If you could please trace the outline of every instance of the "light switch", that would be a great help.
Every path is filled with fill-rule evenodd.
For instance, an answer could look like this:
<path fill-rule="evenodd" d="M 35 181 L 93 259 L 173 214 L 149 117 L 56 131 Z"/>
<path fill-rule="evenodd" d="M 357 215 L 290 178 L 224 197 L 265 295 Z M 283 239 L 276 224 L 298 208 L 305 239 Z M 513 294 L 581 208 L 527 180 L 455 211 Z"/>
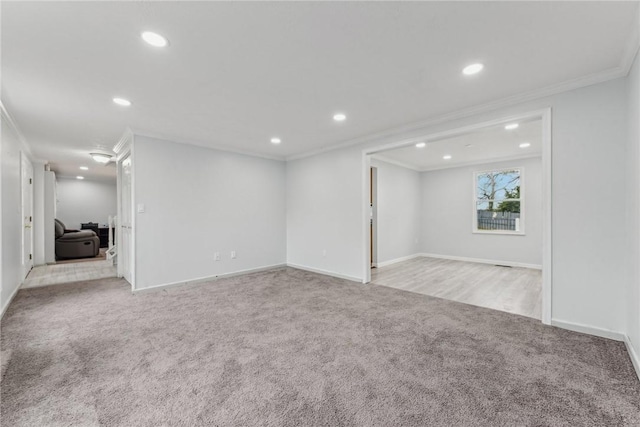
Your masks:
<path fill-rule="evenodd" d="M 143 204 L 138 204 L 137 207 L 137 212 L 140 213 L 144 213 L 145 211 L 145 205 Z"/>

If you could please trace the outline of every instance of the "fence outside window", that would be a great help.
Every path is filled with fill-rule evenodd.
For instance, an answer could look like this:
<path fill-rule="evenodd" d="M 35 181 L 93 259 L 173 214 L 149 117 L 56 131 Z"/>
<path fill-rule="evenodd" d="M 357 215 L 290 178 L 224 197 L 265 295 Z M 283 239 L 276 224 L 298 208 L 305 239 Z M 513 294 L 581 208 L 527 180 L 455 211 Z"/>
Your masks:
<path fill-rule="evenodd" d="M 483 210 L 477 210 L 477 230 L 497 230 L 518 231 L 519 229 L 520 213 L 516 212 L 499 212 Z"/>

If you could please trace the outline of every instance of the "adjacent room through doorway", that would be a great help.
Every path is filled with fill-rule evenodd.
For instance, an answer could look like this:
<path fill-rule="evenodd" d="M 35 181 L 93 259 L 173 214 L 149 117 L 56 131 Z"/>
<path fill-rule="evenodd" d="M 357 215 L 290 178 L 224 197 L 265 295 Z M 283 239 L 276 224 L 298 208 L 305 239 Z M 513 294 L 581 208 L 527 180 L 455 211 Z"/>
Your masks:
<path fill-rule="evenodd" d="M 115 252 L 115 220 L 117 200 L 116 192 L 115 163 L 109 162 L 105 164 L 93 164 L 79 168 L 76 176 L 68 175 L 74 171 L 64 165 L 39 164 L 39 176 L 44 177 L 41 189 L 44 202 L 42 223 L 44 224 L 43 258 L 38 265 L 29 272 L 24 281 L 22 288 L 30 288 L 55 284 L 114 277 L 116 273 L 113 256 Z M 84 171 L 96 169 L 100 174 L 89 179 L 84 176 Z M 27 218 L 25 214 L 25 237 L 27 228 Z"/>
<path fill-rule="evenodd" d="M 541 117 L 531 117 L 511 122 L 501 122 L 443 138 L 422 140 L 370 155 L 371 178 L 370 183 L 371 217 L 371 283 L 509 312 L 542 320 L 543 212 L 543 125 Z"/>

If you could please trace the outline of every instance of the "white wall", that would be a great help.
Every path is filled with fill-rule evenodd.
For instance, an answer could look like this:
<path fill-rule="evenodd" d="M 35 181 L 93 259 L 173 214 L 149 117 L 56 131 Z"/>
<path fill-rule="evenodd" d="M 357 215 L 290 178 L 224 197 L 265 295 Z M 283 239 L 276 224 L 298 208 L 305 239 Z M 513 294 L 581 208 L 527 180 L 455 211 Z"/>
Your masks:
<path fill-rule="evenodd" d="M 363 162 L 361 149 L 355 148 L 346 148 L 287 162 L 286 166 L 287 170 L 287 263 L 294 266 L 330 273 L 338 276 L 361 281 L 363 268 L 362 235 L 363 207 L 361 203 L 363 191 Z"/>
<path fill-rule="evenodd" d="M 371 166 L 377 168 L 377 265 L 416 254 L 420 252 L 421 185 L 420 173 L 416 171 L 388 163 L 378 159 L 371 159 Z"/>
<path fill-rule="evenodd" d="M 23 227 L 21 215 L 21 152 L 25 152 L 25 147 L 23 147 L 17 134 L 3 114 L 2 114 L 0 158 L 1 168 L 1 206 L 2 212 L 1 223 L 1 251 L 2 263 L 0 289 L 0 305 L 2 314 L 23 280 L 22 253 L 22 233 Z"/>
<path fill-rule="evenodd" d="M 242 155 L 149 138 L 136 135 L 134 141 L 134 191 L 137 204 L 145 204 L 145 213 L 136 213 L 136 288 L 140 289 L 281 264 L 286 262 L 285 166 L 283 162 Z M 214 261 L 214 252 L 220 252 L 221 261 Z M 237 259 L 230 259 L 230 251 L 237 251 Z"/>
<path fill-rule="evenodd" d="M 108 224 L 108 215 L 115 216 L 117 212 L 117 204 L 116 183 L 66 178 L 57 178 L 57 218 L 62 221 L 68 229 L 81 229 L 81 223 L 96 222 L 101 226 Z"/>
<path fill-rule="evenodd" d="M 626 196 L 624 164 L 627 128 L 626 79 L 612 81 L 416 130 L 394 137 L 382 137 L 368 143 L 290 161 L 287 165 L 288 215 L 288 259 L 296 264 L 362 279 L 364 275 L 364 208 L 361 203 L 365 190 L 362 150 L 367 147 L 378 147 L 411 137 L 416 137 L 545 108 L 552 107 L 553 265 L 553 299 L 552 316 L 554 320 L 617 332 L 625 331 L 626 257 L 626 230 L 619 226 L 620 218 L 612 214 L 611 206 L 619 206 Z M 327 248 L 327 257 L 322 257 L 322 248 Z M 575 212 L 589 212 L 581 216 Z"/>
<path fill-rule="evenodd" d="M 640 55 L 637 55 L 633 66 L 627 79 L 628 107 L 628 123 L 627 174 L 626 178 L 627 188 L 626 192 L 628 205 L 627 213 L 628 251 L 629 272 L 627 302 L 627 334 L 635 352 L 635 357 L 640 357 L 640 125 Z M 640 369 L 640 359 L 636 359 L 637 365 Z"/>
<path fill-rule="evenodd" d="M 507 263 L 526 264 L 533 266 L 542 266 L 542 182 L 541 157 L 533 158 L 461 167 L 425 172 L 421 173 L 422 187 L 422 252 L 430 254 L 500 261 Z M 525 235 L 505 235 L 472 233 L 473 187 L 474 172 L 505 168 L 518 167 L 523 168 L 523 191 L 525 213 L 524 224 Z"/>

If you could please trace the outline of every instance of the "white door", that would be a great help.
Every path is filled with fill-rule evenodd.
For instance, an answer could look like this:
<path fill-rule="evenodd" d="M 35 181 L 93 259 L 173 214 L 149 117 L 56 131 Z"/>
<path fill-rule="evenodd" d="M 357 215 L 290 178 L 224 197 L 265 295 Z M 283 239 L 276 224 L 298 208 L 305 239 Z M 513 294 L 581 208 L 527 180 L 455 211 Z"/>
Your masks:
<path fill-rule="evenodd" d="M 130 155 L 120 162 L 121 195 L 120 196 L 121 211 L 119 214 L 119 219 L 121 231 L 121 243 L 118 244 L 118 264 L 121 268 L 120 275 L 126 279 L 129 283 L 133 283 L 133 272 L 132 225 L 132 163 Z"/>
<path fill-rule="evenodd" d="M 23 280 L 33 268 L 33 169 L 29 160 L 22 153 L 21 160 L 21 184 L 22 214 L 22 256 Z"/>

